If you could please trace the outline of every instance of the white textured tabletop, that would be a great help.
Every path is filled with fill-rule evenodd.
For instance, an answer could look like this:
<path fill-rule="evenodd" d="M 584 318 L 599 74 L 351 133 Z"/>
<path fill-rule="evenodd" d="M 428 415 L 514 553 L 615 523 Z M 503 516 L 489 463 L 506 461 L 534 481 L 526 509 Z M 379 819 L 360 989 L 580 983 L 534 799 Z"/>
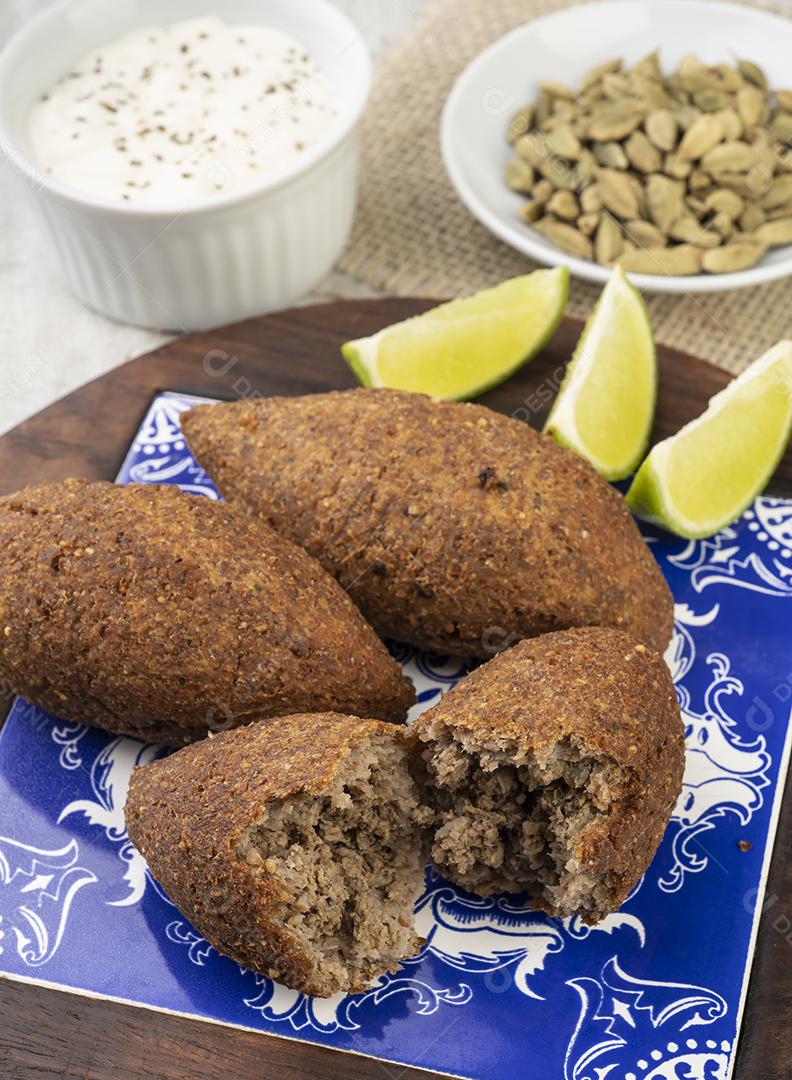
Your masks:
<path fill-rule="evenodd" d="M 84 383 L 165 340 L 165 336 L 114 323 L 84 308 L 62 283 L 52 256 L 30 207 L 23 184 L 5 164 L 0 165 L 0 411 L 0 434 Z M 425 0 L 336 0 L 359 25 L 375 57 L 401 32 Z M 0 0 L 0 43 L 4 43 L 16 28 L 47 6 L 50 0 Z M 332 275 L 308 300 L 340 296 L 366 295 L 369 291 L 340 275 Z"/>

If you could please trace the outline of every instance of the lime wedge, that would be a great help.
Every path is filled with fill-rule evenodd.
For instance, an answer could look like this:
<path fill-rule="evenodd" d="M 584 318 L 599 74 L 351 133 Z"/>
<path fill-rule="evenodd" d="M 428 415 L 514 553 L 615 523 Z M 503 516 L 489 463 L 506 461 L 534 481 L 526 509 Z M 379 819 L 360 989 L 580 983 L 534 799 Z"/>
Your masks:
<path fill-rule="evenodd" d="M 711 399 L 705 412 L 674 435 L 655 446 L 640 468 L 627 494 L 627 503 L 635 514 L 688 539 L 709 537 L 736 519 L 764 488 L 788 445 L 792 423 L 792 341 L 781 341 Z"/>
<path fill-rule="evenodd" d="M 540 350 L 554 332 L 562 316 L 568 296 L 569 269 L 565 266 L 517 277 L 467 298 L 449 302 L 389 327 L 372 336 L 348 342 L 341 348 L 344 356 L 362 385 L 369 387 L 390 387 L 453 400 L 472 398 L 506 379 Z"/>
<path fill-rule="evenodd" d="M 629 475 L 639 463 L 647 446 L 655 408 L 657 375 L 654 341 L 648 312 L 640 295 L 628 281 L 620 268 L 615 268 L 585 326 L 544 429 L 558 442 L 585 458 L 608 480 L 620 479 Z"/>

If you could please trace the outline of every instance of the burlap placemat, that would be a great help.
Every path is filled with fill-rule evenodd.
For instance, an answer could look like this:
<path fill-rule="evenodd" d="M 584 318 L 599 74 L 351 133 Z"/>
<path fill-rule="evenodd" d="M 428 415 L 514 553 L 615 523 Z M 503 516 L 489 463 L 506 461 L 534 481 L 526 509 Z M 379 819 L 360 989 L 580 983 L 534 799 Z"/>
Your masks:
<path fill-rule="evenodd" d="M 338 268 L 373 287 L 399 295 L 451 296 L 468 293 L 530 270 L 535 264 L 491 235 L 461 204 L 448 181 L 440 155 L 438 131 L 442 107 L 457 75 L 487 44 L 530 19 L 571 5 L 568 0 L 440 0 L 412 27 L 405 39 L 384 58 L 365 120 L 359 206 L 350 242 Z M 657 340 L 702 357 L 735 372 L 780 338 L 792 335 L 792 278 L 748 289 L 716 294 L 647 296 Z M 591 310 L 599 288 L 576 280 L 572 286 L 568 313 L 585 317 Z"/>

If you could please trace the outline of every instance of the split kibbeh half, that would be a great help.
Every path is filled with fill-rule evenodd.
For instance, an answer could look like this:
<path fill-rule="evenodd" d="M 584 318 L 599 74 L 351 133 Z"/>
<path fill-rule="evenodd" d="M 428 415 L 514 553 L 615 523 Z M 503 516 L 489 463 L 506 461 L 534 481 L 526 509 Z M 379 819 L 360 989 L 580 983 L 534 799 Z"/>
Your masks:
<path fill-rule="evenodd" d="M 413 908 L 422 884 L 423 853 L 428 849 L 440 872 L 472 893 L 528 892 L 530 903 L 555 916 L 574 915 L 592 924 L 618 907 L 651 861 L 681 787 L 684 752 L 681 718 L 668 671 L 660 657 L 618 630 L 596 629 L 561 632 L 520 643 L 471 673 L 408 729 L 336 715 L 286 717 L 271 725 L 251 724 L 186 748 L 133 771 L 126 811 L 129 835 L 180 910 L 221 953 L 292 988 L 319 996 L 360 990 L 421 948 L 413 927 Z"/>
<path fill-rule="evenodd" d="M 247 721 L 300 712 L 330 710 L 402 722 L 415 696 L 411 685 L 342 588 L 298 546 L 230 506 L 168 486 L 129 485 L 69 480 L 34 487 L 0 499 L 0 678 L 17 693 L 63 719 L 163 743 L 181 744 Z"/>
<path fill-rule="evenodd" d="M 425 812 L 408 765 L 413 738 L 406 728 L 333 714 L 283 717 L 276 725 L 250 724 L 186 748 L 133 771 L 125 812 L 129 835 L 172 900 L 193 925 L 217 950 L 249 968 L 317 997 L 364 990 L 376 975 L 397 969 L 400 961 L 420 950 L 411 912 L 424 883 L 420 821 Z"/>
<path fill-rule="evenodd" d="M 620 631 L 591 628 L 560 632 L 520 642 L 477 669 L 451 689 L 410 727 L 420 740 L 427 777 L 423 790 L 434 814 L 430 856 L 442 874 L 469 891 L 485 895 L 503 892 L 529 892 L 532 905 L 556 916 L 578 915 L 592 925 L 620 906 L 654 856 L 681 790 L 685 754 L 683 724 L 670 672 L 660 656 Z"/>
<path fill-rule="evenodd" d="M 379 633 L 439 653 L 487 658 L 507 641 L 578 626 L 609 626 L 622 629 L 662 653 L 669 640 L 673 622 L 672 594 L 620 495 L 582 459 L 521 422 L 477 405 L 433 400 L 421 395 L 380 388 L 199 406 L 183 415 L 181 424 L 193 452 L 228 501 L 257 515 L 316 557 L 346 590 Z"/>

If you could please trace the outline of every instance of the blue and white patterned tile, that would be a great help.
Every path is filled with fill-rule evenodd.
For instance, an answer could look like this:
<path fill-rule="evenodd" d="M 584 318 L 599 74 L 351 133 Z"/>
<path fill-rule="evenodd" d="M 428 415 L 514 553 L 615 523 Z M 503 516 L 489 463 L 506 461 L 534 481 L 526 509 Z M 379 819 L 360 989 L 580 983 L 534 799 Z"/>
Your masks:
<path fill-rule="evenodd" d="M 708 541 L 688 543 L 645 531 L 676 597 L 676 627 L 667 655 L 683 711 L 688 750 L 684 789 L 655 860 L 620 910 L 593 928 L 531 912 L 514 897 L 480 898 L 464 893 L 430 870 L 415 915 L 426 944 L 421 954 L 362 994 L 315 1001 L 243 969 L 221 956 L 189 925 L 155 883 L 124 832 L 123 807 L 131 768 L 160 754 L 159 748 L 58 720 L 19 700 L 0 735 L 0 973 L 381 1057 L 478 1080 L 495 1075 L 572 1080 L 725 1080 L 731 1073 L 753 944 L 788 760 L 792 685 L 787 645 L 792 625 L 792 502 L 762 497 L 736 525 Z M 118 480 L 172 483 L 216 499 L 211 481 L 193 460 L 181 434 L 178 416 L 198 399 L 164 393 L 151 405 Z M 435 700 L 467 670 L 461 662 L 392 646 L 418 691 L 417 713 Z"/>

